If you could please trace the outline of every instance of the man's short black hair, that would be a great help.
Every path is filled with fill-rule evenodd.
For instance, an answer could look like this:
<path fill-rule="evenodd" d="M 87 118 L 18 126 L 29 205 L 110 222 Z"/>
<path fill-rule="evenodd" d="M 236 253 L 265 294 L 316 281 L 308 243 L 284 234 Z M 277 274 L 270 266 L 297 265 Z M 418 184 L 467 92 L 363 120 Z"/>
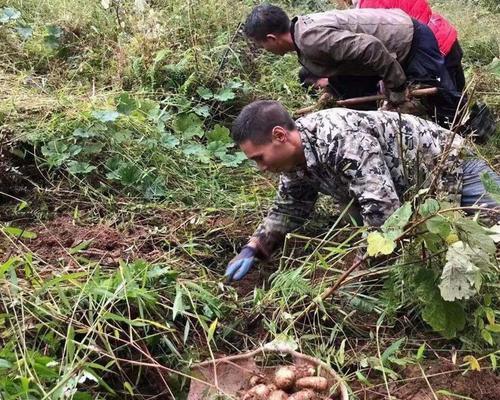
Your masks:
<path fill-rule="evenodd" d="M 268 34 L 282 34 L 290 31 L 290 20 L 286 13 L 279 7 L 268 4 L 264 4 L 255 7 L 247 18 L 244 27 L 244 34 L 253 40 L 261 41 L 265 40 Z"/>
<path fill-rule="evenodd" d="M 263 144 L 271 141 L 271 132 L 274 127 L 279 126 L 292 131 L 295 127 L 295 123 L 285 108 L 278 101 L 263 100 L 256 101 L 244 107 L 234 122 L 232 128 L 231 133 L 232 137 L 236 144 L 240 144 L 248 139 L 255 144 Z"/>

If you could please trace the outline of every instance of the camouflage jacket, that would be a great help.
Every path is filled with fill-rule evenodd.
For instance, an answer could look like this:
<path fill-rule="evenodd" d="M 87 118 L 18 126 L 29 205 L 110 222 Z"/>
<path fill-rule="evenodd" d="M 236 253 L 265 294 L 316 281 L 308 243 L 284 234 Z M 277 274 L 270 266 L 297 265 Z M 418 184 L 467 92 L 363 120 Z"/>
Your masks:
<path fill-rule="evenodd" d="M 329 194 L 340 205 L 347 205 L 352 199 L 359 212 L 364 224 L 368 226 L 380 226 L 399 206 L 405 192 L 430 187 L 432 180 L 432 174 L 442 157 L 447 156 L 441 168 L 442 174 L 436 186 L 438 192 L 454 202 L 460 202 L 462 174 L 462 162 L 460 156 L 463 139 L 456 134 L 447 154 L 443 154 L 451 138 L 451 132 L 431 122 L 410 115 L 377 111 L 365 112 L 339 108 L 333 108 L 308 115 L 295 121 L 301 137 L 306 161 L 305 167 L 291 172 L 281 174 L 277 196 L 266 217 L 253 235 L 259 239 L 259 255 L 266 258 L 281 242 L 287 233 L 301 225 L 311 213 L 319 193 Z"/>

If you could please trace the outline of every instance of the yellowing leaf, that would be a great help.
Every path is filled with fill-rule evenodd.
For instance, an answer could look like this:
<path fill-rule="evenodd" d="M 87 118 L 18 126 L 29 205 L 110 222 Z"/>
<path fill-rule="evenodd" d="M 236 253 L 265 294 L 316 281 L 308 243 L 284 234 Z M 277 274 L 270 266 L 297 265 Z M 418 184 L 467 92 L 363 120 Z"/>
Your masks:
<path fill-rule="evenodd" d="M 392 253 L 396 246 L 395 242 L 385 237 L 379 232 L 373 232 L 368 235 L 367 239 L 368 245 L 367 251 L 369 256 L 376 256 L 380 254 L 384 255 L 388 255 Z"/>
<path fill-rule="evenodd" d="M 207 340 L 209 343 L 213 338 L 214 334 L 217 327 L 218 321 L 218 319 L 216 319 L 211 323 L 210 327 L 208 331 Z"/>
<path fill-rule="evenodd" d="M 463 358 L 464 362 L 468 363 L 471 370 L 480 371 L 481 369 L 480 365 L 478 361 L 475 357 L 471 355 L 468 355 Z"/>
<path fill-rule="evenodd" d="M 451 245 L 459 240 L 458 235 L 455 233 L 450 233 L 445 239 L 446 243 L 449 245 Z"/>

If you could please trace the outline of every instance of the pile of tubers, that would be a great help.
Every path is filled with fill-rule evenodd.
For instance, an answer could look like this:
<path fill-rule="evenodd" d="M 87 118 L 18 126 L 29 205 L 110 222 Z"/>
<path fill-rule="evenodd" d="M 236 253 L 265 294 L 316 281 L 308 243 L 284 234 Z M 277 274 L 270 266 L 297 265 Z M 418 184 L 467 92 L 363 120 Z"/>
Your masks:
<path fill-rule="evenodd" d="M 251 376 L 249 383 L 250 389 L 240 397 L 243 400 L 326 400 L 331 398 L 329 395 L 329 384 L 326 378 L 320 376 L 316 376 L 316 371 L 314 367 L 307 365 L 300 365 L 298 366 L 284 366 L 277 368 L 272 383 L 266 383 L 262 376 Z"/>

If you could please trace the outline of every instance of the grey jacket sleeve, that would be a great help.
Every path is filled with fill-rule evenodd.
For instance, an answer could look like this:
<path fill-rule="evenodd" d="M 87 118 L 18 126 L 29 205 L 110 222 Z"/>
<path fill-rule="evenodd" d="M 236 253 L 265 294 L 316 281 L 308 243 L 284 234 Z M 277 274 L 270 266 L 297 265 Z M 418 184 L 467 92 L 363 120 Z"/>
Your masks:
<path fill-rule="evenodd" d="M 362 218 L 365 225 L 376 227 L 381 226 L 385 221 L 401 204 L 389 169 L 384 159 L 383 152 L 377 139 L 367 133 L 359 132 L 351 132 L 353 133 L 339 138 L 339 150 L 337 154 L 336 165 L 337 172 L 345 183 L 351 196 L 356 200 L 359 205 Z"/>
<path fill-rule="evenodd" d="M 259 244 L 258 253 L 259 257 L 266 258 L 283 242 L 286 234 L 302 225 L 311 213 L 318 197 L 318 190 L 306 181 L 293 174 L 282 174 L 280 178 L 279 189 L 273 204 L 262 222 L 253 235 L 253 237 L 258 239 Z"/>
<path fill-rule="evenodd" d="M 380 40 L 371 35 L 360 33 L 354 33 L 349 31 L 333 29 L 325 30 L 324 28 L 317 32 L 312 30 L 304 34 L 311 37 L 309 41 L 305 36 L 302 40 L 306 43 L 312 41 L 305 49 L 304 53 L 313 59 L 317 59 L 319 63 L 324 63 L 329 59 L 347 73 L 351 64 L 357 71 L 362 66 L 366 66 L 367 72 L 379 75 L 384 82 L 386 88 L 390 90 L 401 90 L 405 87 L 406 81 L 406 76 L 402 67 L 396 59 L 390 54 L 388 50 Z"/>

